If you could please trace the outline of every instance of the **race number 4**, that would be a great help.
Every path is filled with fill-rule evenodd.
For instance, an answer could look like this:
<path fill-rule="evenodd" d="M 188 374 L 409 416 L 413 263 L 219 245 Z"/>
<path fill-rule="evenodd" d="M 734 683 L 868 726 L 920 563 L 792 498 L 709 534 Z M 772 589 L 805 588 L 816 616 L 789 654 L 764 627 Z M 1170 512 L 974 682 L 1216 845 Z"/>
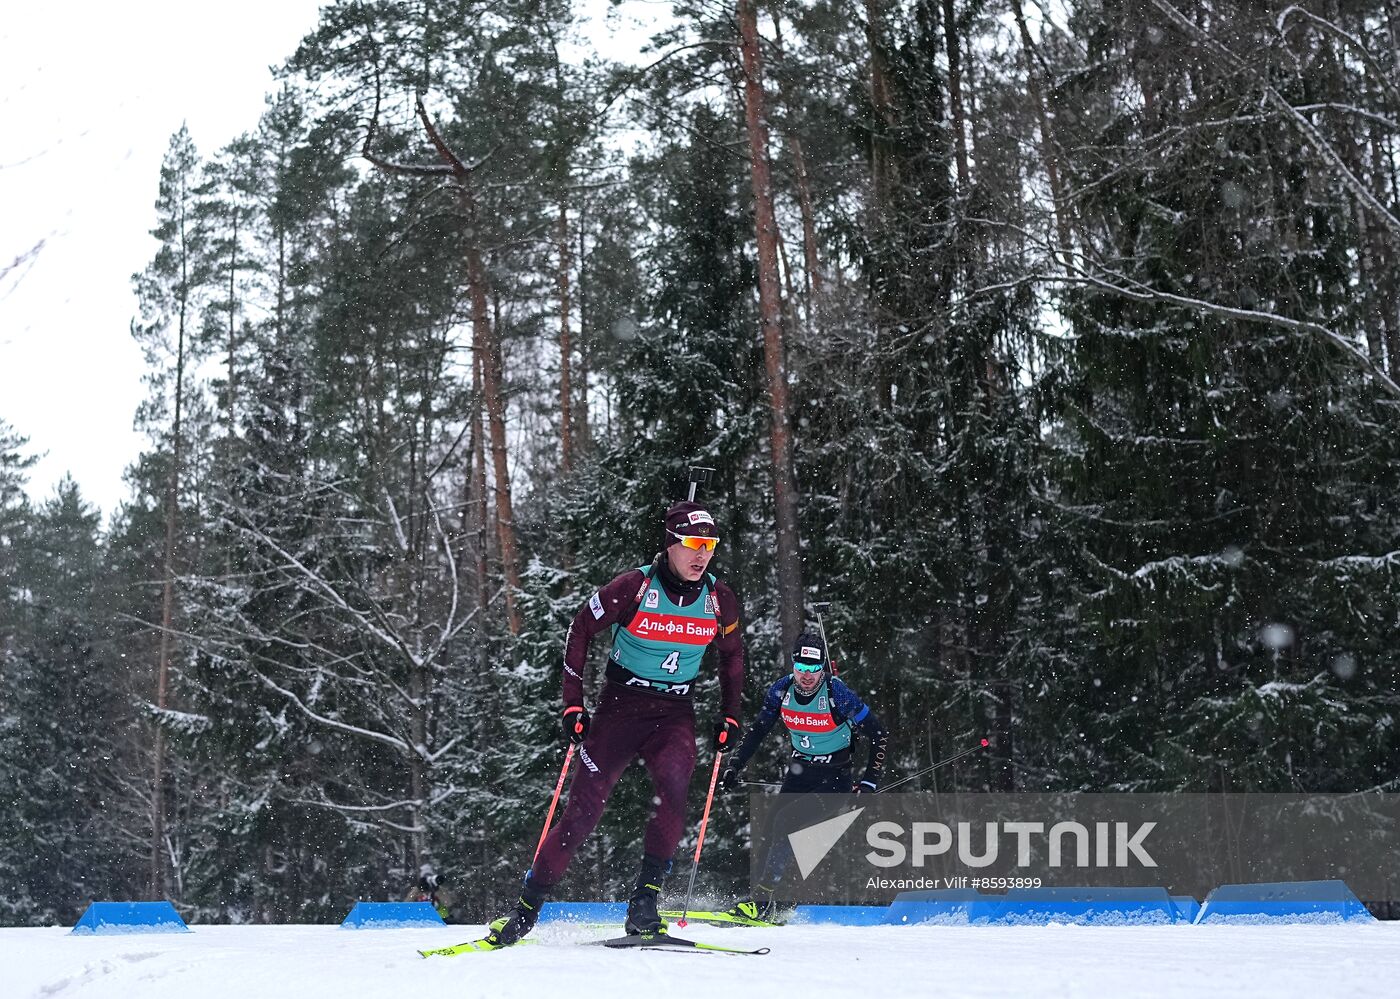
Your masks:
<path fill-rule="evenodd" d="M 661 669 L 670 672 L 674 674 L 678 672 L 680 651 L 672 651 L 663 661 L 660 666 Z"/>

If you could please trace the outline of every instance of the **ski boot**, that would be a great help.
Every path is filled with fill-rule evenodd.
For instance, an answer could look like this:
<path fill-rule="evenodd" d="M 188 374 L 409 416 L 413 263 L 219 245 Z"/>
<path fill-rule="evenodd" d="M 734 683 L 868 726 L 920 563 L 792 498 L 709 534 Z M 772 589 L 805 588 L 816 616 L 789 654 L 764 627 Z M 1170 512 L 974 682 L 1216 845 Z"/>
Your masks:
<path fill-rule="evenodd" d="M 777 908 L 772 887 L 757 885 L 751 898 L 741 901 L 725 913 L 728 916 L 760 922 L 776 922 Z"/>
<path fill-rule="evenodd" d="M 534 886 L 528 874 L 514 911 L 489 923 L 487 936 L 483 939 L 492 949 L 513 945 L 530 932 L 536 924 L 541 906 L 548 895 L 548 889 Z"/>
<path fill-rule="evenodd" d="M 628 901 L 625 931 L 627 935 L 651 935 L 664 934 L 667 928 L 658 911 L 658 900 L 667 866 L 656 862 L 651 858 L 645 858 L 632 894 Z"/>

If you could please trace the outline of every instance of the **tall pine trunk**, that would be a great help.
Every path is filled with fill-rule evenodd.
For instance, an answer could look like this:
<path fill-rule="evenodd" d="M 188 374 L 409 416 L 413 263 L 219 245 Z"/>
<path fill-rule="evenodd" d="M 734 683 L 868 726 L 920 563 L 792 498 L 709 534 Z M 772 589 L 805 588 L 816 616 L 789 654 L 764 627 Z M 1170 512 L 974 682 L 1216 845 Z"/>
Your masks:
<path fill-rule="evenodd" d="M 586 450 L 590 447 L 591 429 L 589 417 L 590 397 L 589 386 L 590 346 L 587 334 L 589 318 L 587 309 L 588 277 L 586 269 L 587 258 L 585 214 L 586 201 L 579 208 L 577 260 L 578 264 L 577 285 L 578 324 L 580 334 L 578 346 L 579 358 L 577 385 L 578 397 L 577 406 L 571 408 L 571 415 L 575 424 L 577 444 Z"/>
<path fill-rule="evenodd" d="M 956 27 L 954 0 L 943 0 L 944 25 L 948 67 L 948 80 L 949 100 L 954 134 L 959 187 L 965 190 L 970 183 L 970 179 L 962 89 L 960 46 Z"/>
<path fill-rule="evenodd" d="M 768 138 L 760 52 L 754 0 L 739 0 L 737 11 L 741 35 L 746 120 L 749 138 L 751 171 L 755 202 L 760 316 L 769 391 L 771 456 L 777 533 L 777 577 L 779 593 L 779 621 L 785 648 L 796 637 L 802 622 L 802 590 L 797 505 L 784 354 L 776 224 L 768 150 Z"/>
<path fill-rule="evenodd" d="M 514 526 L 505 429 L 505 406 L 502 389 L 503 368 L 498 330 L 489 317 L 485 269 L 473 230 L 468 233 L 466 251 L 469 291 L 472 307 L 474 346 L 480 355 L 494 482 L 495 515 L 505 594 L 507 622 L 512 635 L 520 634 L 521 621 L 516 599 L 519 588 L 518 558 Z M 471 229 L 475 229 L 476 205 L 463 180 L 462 199 Z"/>
<path fill-rule="evenodd" d="M 559 346 L 560 354 L 560 384 L 561 469 L 566 474 L 571 470 L 573 453 L 571 362 L 572 349 L 570 323 L 571 290 L 570 285 L 571 250 L 567 208 L 561 198 L 558 208 L 558 222 L 557 244 L 559 256 L 557 271 L 557 284 L 560 307 Z"/>
<path fill-rule="evenodd" d="M 466 518 L 472 523 L 470 531 L 475 540 L 474 566 L 477 586 L 477 605 L 481 616 L 485 615 L 489 602 L 488 547 L 487 538 L 489 515 L 485 483 L 485 439 L 482 429 L 483 405 L 482 352 L 474 346 L 473 359 L 471 422 L 469 445 L 469 459 L 470 467 Z"/>
<path fill-rule="evenodd" d="M 1065 195 L 1061 185 L 1061 172 L 1048 112 L 1034 63 L 1034 44 L 1025 21 L 1020 0 L 1010 0 L 1022 45 L 1022 51 L 1028 91 L 1038 118 L 1041 141 L 1042 160 L 1050 188 L 1053 205 L 1054 222 L 1059 243 L 1058 250 L 1067 262 L 1071 249 L 1070 230 L 1066 214 L 1068 210 Z"/>
<path fill-rule="evenodd" d="M 814 211 L 809 174 L 801 138 L 795 126 L 786 133 L 785 141 L 792 154 L 794 175 L 803 240 L 804 260 L 804 282 L 807 305 L 806 316 L 810 328 L 814 298 L 822 291 L 822 276 L 820 272 L 815 230 Z M 775 8 L 772 13 L 776 35 L 776 47 L 781 57 L 783 51 L 781 29 L 780 11 Z M 795 108 L 795 102 L 780 84 L 780 95 L 789 112 Z"/>
<path fill-rule="evenodd" d="M 870 94 L 873 113 L 871 144 L 871 167 L 873 190 L 873 207 L 877 218 L 881 217 L 886 205 L 890 183 L 887 143 L 894 123 L 883 44 L 883 12 L 880 0 L 865 0 L 866 16 L 866 38 L 870 56 Z"/>
<path fill-rule="evenodd" d="M 176 374 L 172 436 L 171 467 L 166 490 L 161 629 L 159 640 L 155 702 L 158 712 L 165 712 L 168 700 L 168 678 L 172 647 L 174 596 L 174 568 L 178 521 L 178 503 L 182 448 L 183 389 L 188 301 L 188 269 L 182 260 L 181 298 L 177 331 Z M 154 732 L 151 797 L 150 898 L 157 899 L 165 898 L 165 809 L 164 786 L 165 743 L 162 719 L 157 718 Z"/>
<path fill-rule="evenodd" d="M 497 535 L 500 549 L 508 626 L 512 636 L 521 633 L 521 619 L 516 600 L 519 589 L 518 548 L 514 529 L 512 496 L 507 457 L 502 354 L 498 324 L 492 323 L 488 309 L 487 278 L 480 247 L 481 220 L 473 188 L 475 166 L 468 166 L 448 145 L 426 111 L 421 98 L 415 102 L 415 111 L 442 163 L 433 165 L 396 164 L 372 153 L 371 145 L 378 122 L 378 94 L 374 114 L 360 154 L 383 171 L 397 175 L 450 178 L 462 210 L 465 267 L 472 313 L 473 349 L 481 368 L 482 392 L 485 402 L 493 465 Z"/>

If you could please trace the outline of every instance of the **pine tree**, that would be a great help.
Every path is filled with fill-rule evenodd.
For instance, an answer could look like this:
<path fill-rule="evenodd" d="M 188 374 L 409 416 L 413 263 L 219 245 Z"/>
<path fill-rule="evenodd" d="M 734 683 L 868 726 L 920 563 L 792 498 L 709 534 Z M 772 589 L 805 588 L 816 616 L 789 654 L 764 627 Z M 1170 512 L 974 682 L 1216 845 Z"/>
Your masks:
<path fill-rule="evenodd" d="M 1097 256 L 1116 259 L 1114 271 L 1069 299 L 1075 335 L 1052 375 L 1061 423 L 1055 432 L 1056 526 L 1078 613 L 1058 643 L 1082 668 L 1064 681 L 1055 703 L 1072 711 L 1081 748 L 1066 775 L 1083 786 L 1207 790 L 1357 790 L 1389 779 L 1380 761 L 1392 748 L 1394 662 L 1376 653 L 1377 627 L 1357 628 L 1358 614 L 1390 621 L 1393 523 L 1378 498 L 1393 489 L 1395 403 L 1352 355 L 1317 332 L 1352 311 L 1347 277 L 1358 241 L 1343 184 L 1313 159 L 1308 142 L 1285 116 L 1252 120 L 1266 70 L 1288 102 L 1307 103 L 1313 81 L 1287 72 L 1268 25 L 1243 12 L 1223 23 L 1218 37 L 1250 55 L 1251 63 L 1194 63 L 1190 44 L 1161 50 L 1148 70 L 1151 113 L 1129 121 L 1107 97 L 1082 96 L 1085 138 L 1122 143 L 1125 126 L 1144 130 L 1132 141 L 1156 148 L 1153 158 L 1081 202 L 1095 229 L 1112 234 Z M 1089 58 L 1131 74 L 1135 48 L 1096 34 Z M 1155 88 L 1189 63 L 1193 88 Z M 1174 26 L 1166 19 L 1153 27 L 1165 39 Z"/>
<path fill-rule="evenodd" d="M 113 769 L 118 765 L 111 725 L 124 714 L 120 693 L 112 684 L 112 663 L 103 649 L 101 608 L 96 599 L 102 566 L 98 512 L 83 501 L 72 479 L 64 479 L 53 497 L 35 511 L 18 568 L 25 585 L 23 603 L 6 653 L 4 722 L 0 724 L 0 758 L 17 772 L 13 787 L 20 790 L 4 818 L 13 855 L 4 861 L 23 892 L 9 903 L 9 916 L 47 924 L 72 922 L 90 900 L 110 885 L 129 884 L 138 877 L 141 860 L 117 830 L 106 803 L 118 786 Z"/>

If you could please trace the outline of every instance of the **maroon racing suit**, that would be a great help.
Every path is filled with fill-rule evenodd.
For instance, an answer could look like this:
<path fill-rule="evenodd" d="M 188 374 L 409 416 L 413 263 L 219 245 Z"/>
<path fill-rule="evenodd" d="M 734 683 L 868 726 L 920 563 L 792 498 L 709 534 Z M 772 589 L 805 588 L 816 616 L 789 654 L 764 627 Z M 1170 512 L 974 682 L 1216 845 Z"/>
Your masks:
<path fill-rule="evenodd" d="M 641 757 L 652 781 L 656 805 L 645 831 L 643 855 L 667 866 L 683 835 L 687 793 L 696 760 L 693 684 L 687 684 L 684 691 L 673 693 L 627 685 L 628 671 L 610 661 L 606 681 L 586 737 L 577 754 L 579 758 L 562 818 L 546 837 L 527 880 L 539 889 L 548 890 L 558 883 L 574 855 L 600 819 L 604 804 L 624 770 L 634 759 Z M 634 615 L 645 575 L 639 568 L 615 577 L 579 610 L 568 631 L 563 670 L 563 705 L 584 705 L 583 673 L 590 643 L 595 636 Z M 716 581 L 712 588 L 718 606 L 716 635 L 712 642 L 718 652 L 722 715 L 738 719 L 744 676 L 744 650 L 739 626 L 740 602 L 726 584 Z M 689 584 L 676 579 L 662 557 L 654 569 L 668 597 L 680 607 L 699 597 L 702 583 Z"/>

